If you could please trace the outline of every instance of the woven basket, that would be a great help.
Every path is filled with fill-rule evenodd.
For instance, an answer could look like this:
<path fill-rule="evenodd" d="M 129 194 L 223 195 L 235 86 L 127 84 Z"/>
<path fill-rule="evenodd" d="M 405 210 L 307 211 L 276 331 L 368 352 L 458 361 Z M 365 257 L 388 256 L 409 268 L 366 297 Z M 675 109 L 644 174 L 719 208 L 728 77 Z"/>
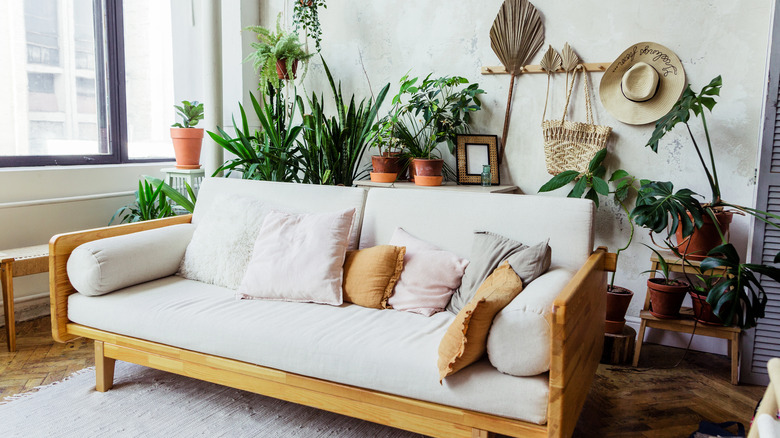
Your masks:
<path fill-rule="evenodd" d="M 556 175 L 566 170 L 575 170 L 581 173 L 587 171 L 589 162 L 597 152 L 605 147 L 612 130 L 609 126 L 593 124 L 592 110 L 590 99 L 590 84 L 587 74 L 583 72 L 584 81 L 583 82 L 587 113 L 586 122 L 574 122 L 565 120 L 574 82 L 574 75 L 569 87 L 563 116 L 561 120 L 543 120 L 542 124 L 547 172 Z"/>

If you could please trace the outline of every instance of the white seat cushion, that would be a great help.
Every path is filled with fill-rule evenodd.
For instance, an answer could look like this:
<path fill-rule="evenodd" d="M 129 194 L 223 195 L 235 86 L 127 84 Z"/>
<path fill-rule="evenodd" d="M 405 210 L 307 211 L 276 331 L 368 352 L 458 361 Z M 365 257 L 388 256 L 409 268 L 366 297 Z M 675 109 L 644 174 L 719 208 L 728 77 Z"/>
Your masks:
<path fill-rule="evenodd" d="M 371 309 L 350 304 L 337 307 L 313 304 L 270 301 L 236 301 L 233 290 L 176 277 L 168 277 L 98 297 L 74 294 L 69 297 L 69 319 L 74 322 L 116 333 L 340 383 L 542 424 L 546 422 L 549 383 L 547 374 L 530 377 L 515 377 L 500 373 L 484 359 L 468 367 L 439 384 L 437 365 L 437 349 L 443 335 L 455 315 L 443 311 L 429 318 L 406 312 Z"/>

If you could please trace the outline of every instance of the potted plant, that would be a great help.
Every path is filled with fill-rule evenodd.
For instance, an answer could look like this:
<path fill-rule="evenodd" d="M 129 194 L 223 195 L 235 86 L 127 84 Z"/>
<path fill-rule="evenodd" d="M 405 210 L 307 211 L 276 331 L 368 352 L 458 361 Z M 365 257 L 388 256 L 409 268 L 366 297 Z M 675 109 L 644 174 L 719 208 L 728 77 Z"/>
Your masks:
<path fill-rule="evenodd" d="M 296 78 L 298 62 L 307 62 L 313 55 L 305 51 L 296 32 L 285 32 L 280 25 L 281 14 L 277 19 L 276 33 L 262 26 L 252 26 L 245 28 L 256 33 L 258 41 L 250 44 L 255 51 L 248 55 L 245 61 L 251 60 L 260 77 L 260 88 L 265 89 L 267 82 L 278 88 L 281 80 L 288 80 Z"/>
<path fill-rule="evenodd" d="M 294 5 L 293 16 L 293 22 L 295 25 L 296 31 L 302 29 L 305 31 L 307 37 L 311 38 L 315 41 L 316 51 L 318 54 L 321 50 L 321 31 L 318 12 L 319 8 L 327 9 L 325 0 L 297 0 Z"/>
<path fill-rule="evenodd" d="M 437 148 L 440 143 L 446 142 L 454 154 L 456 135 L 468 132 L 472 113 L 481 109 L 481 103 L 478 96 L 484 93 L 477 83 L 469 84 L 467 79 L 459 76 L 445 77 L 432 79 L 430 74 L 417 86 L 418 77 L 410 79 L 406 74 L 400 81 L 400 90 L 393 100 L 393 104 L 399 104 L 398 117 L 394 127 L 394 133 L 405 149 L 404 157 L 410 160 L 410 172 L 417 185 L 441 185 L 444 168 L 450 176 L 455 174 L 444 163 Z M 402 103 L 403 97 L 407 97 L 407 103 Z"/>
<path fill-rule="evenodd" d="M 663 278 L 649 278 L 647 283 L 651 306 L 650 313 L 657 318 L 666 319 L 674 319 L 679 318 L 679 311 L 682 305 L 684 299 L 690 289 L 690 284 L 684 281 L 670 278 L 669 274 L 670 272 L 669 266 L 662 254 L 652 247 L 648 246 L 657 256 Z M 657 272 L 652 270 L 644 272 Z"/>
<path fill-rule="evenodd" d="M 673 202 L 663 203 L 657 196 L 665 196 L 671 191 L 649 186 L 642 198 L 647 203 L 638 209 L 636 215 L 637 223 L 648 224 L 650 228 L 656 229 L 661 217 L 646 213 L 654 209 L 670 214 L 677 204 L 687 209 L 687 218 L 684 213 L 678 218 L 683 227 L 674 227 L 680 252 L 699 260 L 706 258 L 709 251 L 726 239 L 733 214 L 728 208 L 752 215 L 761 220 L 768 221 L 769 217 L 776 219 L 780 217 L 764 212 L 727 202 L 722 199 L 716 164 L 716 160 L 705 114 L 705 109 L 712 111 L 716 103 L 715 96 L 719 96 L 722 85 L 721 77 L 717 76 L 697 94 L 688 85 L 679 100 L 668 114 L 659 119 L 651 136 L 646 145 L 657 153 L 660 140 L 680 123 L 685 125 L 711 191 L 710 201 L 699 208 L 698 202 L 685 201 L 680 204 Z M 706 150 L 697 141 L 691 128 L 691 116 L 700 119 L 704 134 Z M 673 211 L 676 216 L 680 211 Z M 694 194 L 689 191 L 688 195 Z"/>
<path fill-rule="evenodd" d="M 707 301 L 713 308 L 714 313 L 727 324 L 735 323 L 744 329 L 754 327 L 757 319 L 763 317 L 767 298 L 756 274 L 764 275 L 777 281 L 780 277 L 780 270 L 767 265 L 742 263 L 736 248 L 729 242 L 726 224 L 731 219 L 719 220 L 717 215 L 726 208 L 742 212 L 777 228 L 780 216 L 763 211 L 730 203 L 722 199 L 716 166 L 716 161 L 705 115 L 705 109 L 712 111 L 716 103 L 715 98 L 720 92 L 722 81 L 719 75 L 698 93 L 694 93 L 689 85 L 671 111 L 659 120 L 647 145 L 657 152 L 660 139 L 680 123 L 685 124 L 712 193 L 709 204 L 702 205 L 696 198 L 697 194 L 686 188 L 675 191 L 672 182 L 642 180 L 636 205 L 630 214 L 636 223 L 658 234 L 665 233 L 664 244 L 671 248 L 675 248 L 687 258 L 704 258 L 700 265 L 705 272 L 712 267 L 721 266 L 727 269 L 730 276 L 712 285 L 707 292 Z M 718 238 L 715 242 L 691 251 L 694 242 L 687 242 L 687 238 L 702 228 L 706 216 L 710 219 Z M 701 120 L 707 149 L 703 149 L 696 140 L 690 125 L 691 115 Z M 780 262 L 780 252 L 774 258 L 775 263 Z M 680 236 L 675 243 L 671 239 L 672 235 Z"/>
<path fill-rule="evenodd" d="M 372 171 L 370 174 L 371 181 L 376 182 L 389 183 L 397 180 L 401 167 L 401 140 L 394 136 L 394 123 L 384 120 L 378 124 L 375 140 L 372 146 L 377 148 L 379 153 L 371 156 L 372 164 Z"/>
<path fill-rule="evenodd" d="M 607 148 L 596 153 L 589 163 L 587 171 L 581 173 L 575 170 L 566 170 L 554 176 L 540 188 L 538 192 L 547 192 L 561 188 L 571 183 L 575 183 L 573 187 L 567 196 L 570 197 L 591 199 L 599 208 L 599 195 L 606 197 L 613 194 L 613 200 L 627 216 L 630 229 L 629 237 L 625 245 L 615 251 L 616 263 L 620 260 L 620 254 L 630 246 L 633 240 L 635 229 L 634 224 L 630 217 L 628 204 L 630 196 L 636 192 L 636 178 L 621 168 L 613 172 L 608 181 L 604 179 L 606 174 L 606 169 L 603 163 L 607 155 Z M 634 293 L 628 289 L 614 285 L 616 270 L 611 276 L 607 289 L 607 300 L 605 324 L 605 333 L 621 334 L 625 323 L 625 315 Z M 611 192 L 608 183 L 613 183 L 615 187 Z"/>
<path fill-rule="evenodd" d="M 374 121 L 390 87 L 389 83 L 384 86 L 375 98 L 361 99 L 358 103 L 355 95 L 348 100 L 343 98 L 340 81 L 337 87 L 326 62 L 323 58 L 323 65 L 331 87 L 334 107 L 340 109 L 335 116 L 330 117 L 326 115 L 323 98 L 312 92 L 309 102 L 309 112 L 305 112 L 302 98 L 297 96 L 298 106 L 304 127 L 300 149 L 305 183 L 330 184 L 350 186 L 365 173 L 359 166 L 367 149 L 376 142 L 379 127 Z"/>
<path fill-rule="evenodd" d="M 262 94 L 259 101 L 250 91 L 250 97 L 255 114 L 262 128 L 251 132 L 244 107 L 239 103 L 241 118 L 240 124 L 235 124 L 235 135 L 228 134 L 219 126 L 216 133 L 209 131 L 209 136 L 219 145 L 235 157 L 226 161 L 214 172 L 213 176 L 224 171 L 228 177 L 234 172 L 239 172 L 242 179 L 247 179 L 282 182 L 301 182 L 303 170 L 299 154 L 300 150 L 296 142 L 303 129 L 302 124 L 293 124 L 292 117 L 288 117 L 283 99 L 280 92 L 269 84 L 267 95 Z M 295 112 L 295 101 L 291 110 Z"/>
<path fill-rule="evenodd" d="M 199 121 L 204 118 L 204 113 L 203 104 L 196 101 L 182 101 L 182 105 L 173 105 L 177 113 L 182 119 L 182 123 L 174 123 L 170 129 L 176 160 L 176 167 L 183 169 L 197 169 L 201 167 L 199 163 L 204 131 L 202 128 L 195 128 Z"/>

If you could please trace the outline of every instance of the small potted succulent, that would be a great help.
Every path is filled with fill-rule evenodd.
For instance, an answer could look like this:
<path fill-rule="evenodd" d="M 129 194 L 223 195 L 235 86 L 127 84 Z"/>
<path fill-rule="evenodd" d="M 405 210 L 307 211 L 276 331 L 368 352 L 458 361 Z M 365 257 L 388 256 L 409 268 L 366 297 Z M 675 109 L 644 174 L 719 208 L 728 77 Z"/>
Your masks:
<path fill-rule="evenodd" d="M 196 101 L 182 101 L 181 105 L 173 105 L 177 113 L 182 119 L 182 123 L 174 123 L 170 129 L 176 160 L 176 167 L 182 169 L 197 169 L 202 166 L 199 164 L 204 132 L 203 128 L 195 128 L 199 121 L 204 118 L 204 113 L 203 104 Z"/>
<path fill-rule="evenodd" d="M 398 121 L 394 127 L 395 136 L 399 139 L 406 151 L 404 156 L 411 161 L 410 172 L 416 185 L 440 185 L 443 179 L 443 168 L 449 175 L 455 175 L 445 164 L 436 148 L 445 141 L 454 154 L 456 135 L 468 132 L 472 113 L 481 109 L 479 95 L 485 93 L 477 83 L 469 84 L 467 79 L 459 76 L 445 77 L 432 79 L 430 74 L 417 86 L 418 78 L 410 78 L 406 74 L 400 81 L 400 90 L 393 100 L 394 104 L 400 105 L 398 112 Z M 407 97 L 407 103 L 401 103 L 403 97 Z"/>
<path fill-rule="evenodd" d="M 245 60 L 252 62 L 260 77 L 260 88 L 265 89 L 267 83 L 271 83 L 274 87 L 279 88 L 281 80 L 295 79 L 299 61 L 304 62 L 308 61 L 313 55 L 306 52 L 296 32 L 287 32 L 282 29 L 280 23 L 280 14 L 276 24 L 276 32 L 261 26 L 252 26 L 245 28 L 256 33 L 258 41 L 250 44 L 255 51 L 249 54 Z"/>

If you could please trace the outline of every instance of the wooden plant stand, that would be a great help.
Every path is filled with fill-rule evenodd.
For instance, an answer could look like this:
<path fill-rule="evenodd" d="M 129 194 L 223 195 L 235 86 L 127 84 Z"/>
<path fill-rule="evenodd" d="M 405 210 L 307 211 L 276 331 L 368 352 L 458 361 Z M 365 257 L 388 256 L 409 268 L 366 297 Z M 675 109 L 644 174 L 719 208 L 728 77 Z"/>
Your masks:
<path fill-rule="evenodd" d="M 694 332 L 694 325 L 696 335 L 726 339 L 728 343 L 728 355 L 731 359 L 731 383 L 737 386 L 739 377 L 738 367 L 739 363 L 740 339 L 741 329 L 737 327 L 718 326 L 695 323 L 693 311 L 690 307 L 683 307 L 680 312 L 681 319 L 663 319 L 653 316 L 650 312 L 650 295 L 648 290 L 645 299 L 643 309 L 640 313 L 641 322 L 633 358 L 633 367 L 638 365 L 645 333 L 647 328 L 651 328 L 690 334 Z M 686 265 L 670 251 L 662 254 L 668 265 L 670 272 L 685 273 L 691 273 L 690 267 L 686 272 Z M 651 269 L 650 278 L 654 278 L 656 270 L 661 269 L 657 254 L 653 254 L 651 258 Z M 721 274 L 726 271 L 722 268 L 712 271 L 712 274 Z M 689 261 L 695 266 L 699 266 L 700 261 Z"/>

